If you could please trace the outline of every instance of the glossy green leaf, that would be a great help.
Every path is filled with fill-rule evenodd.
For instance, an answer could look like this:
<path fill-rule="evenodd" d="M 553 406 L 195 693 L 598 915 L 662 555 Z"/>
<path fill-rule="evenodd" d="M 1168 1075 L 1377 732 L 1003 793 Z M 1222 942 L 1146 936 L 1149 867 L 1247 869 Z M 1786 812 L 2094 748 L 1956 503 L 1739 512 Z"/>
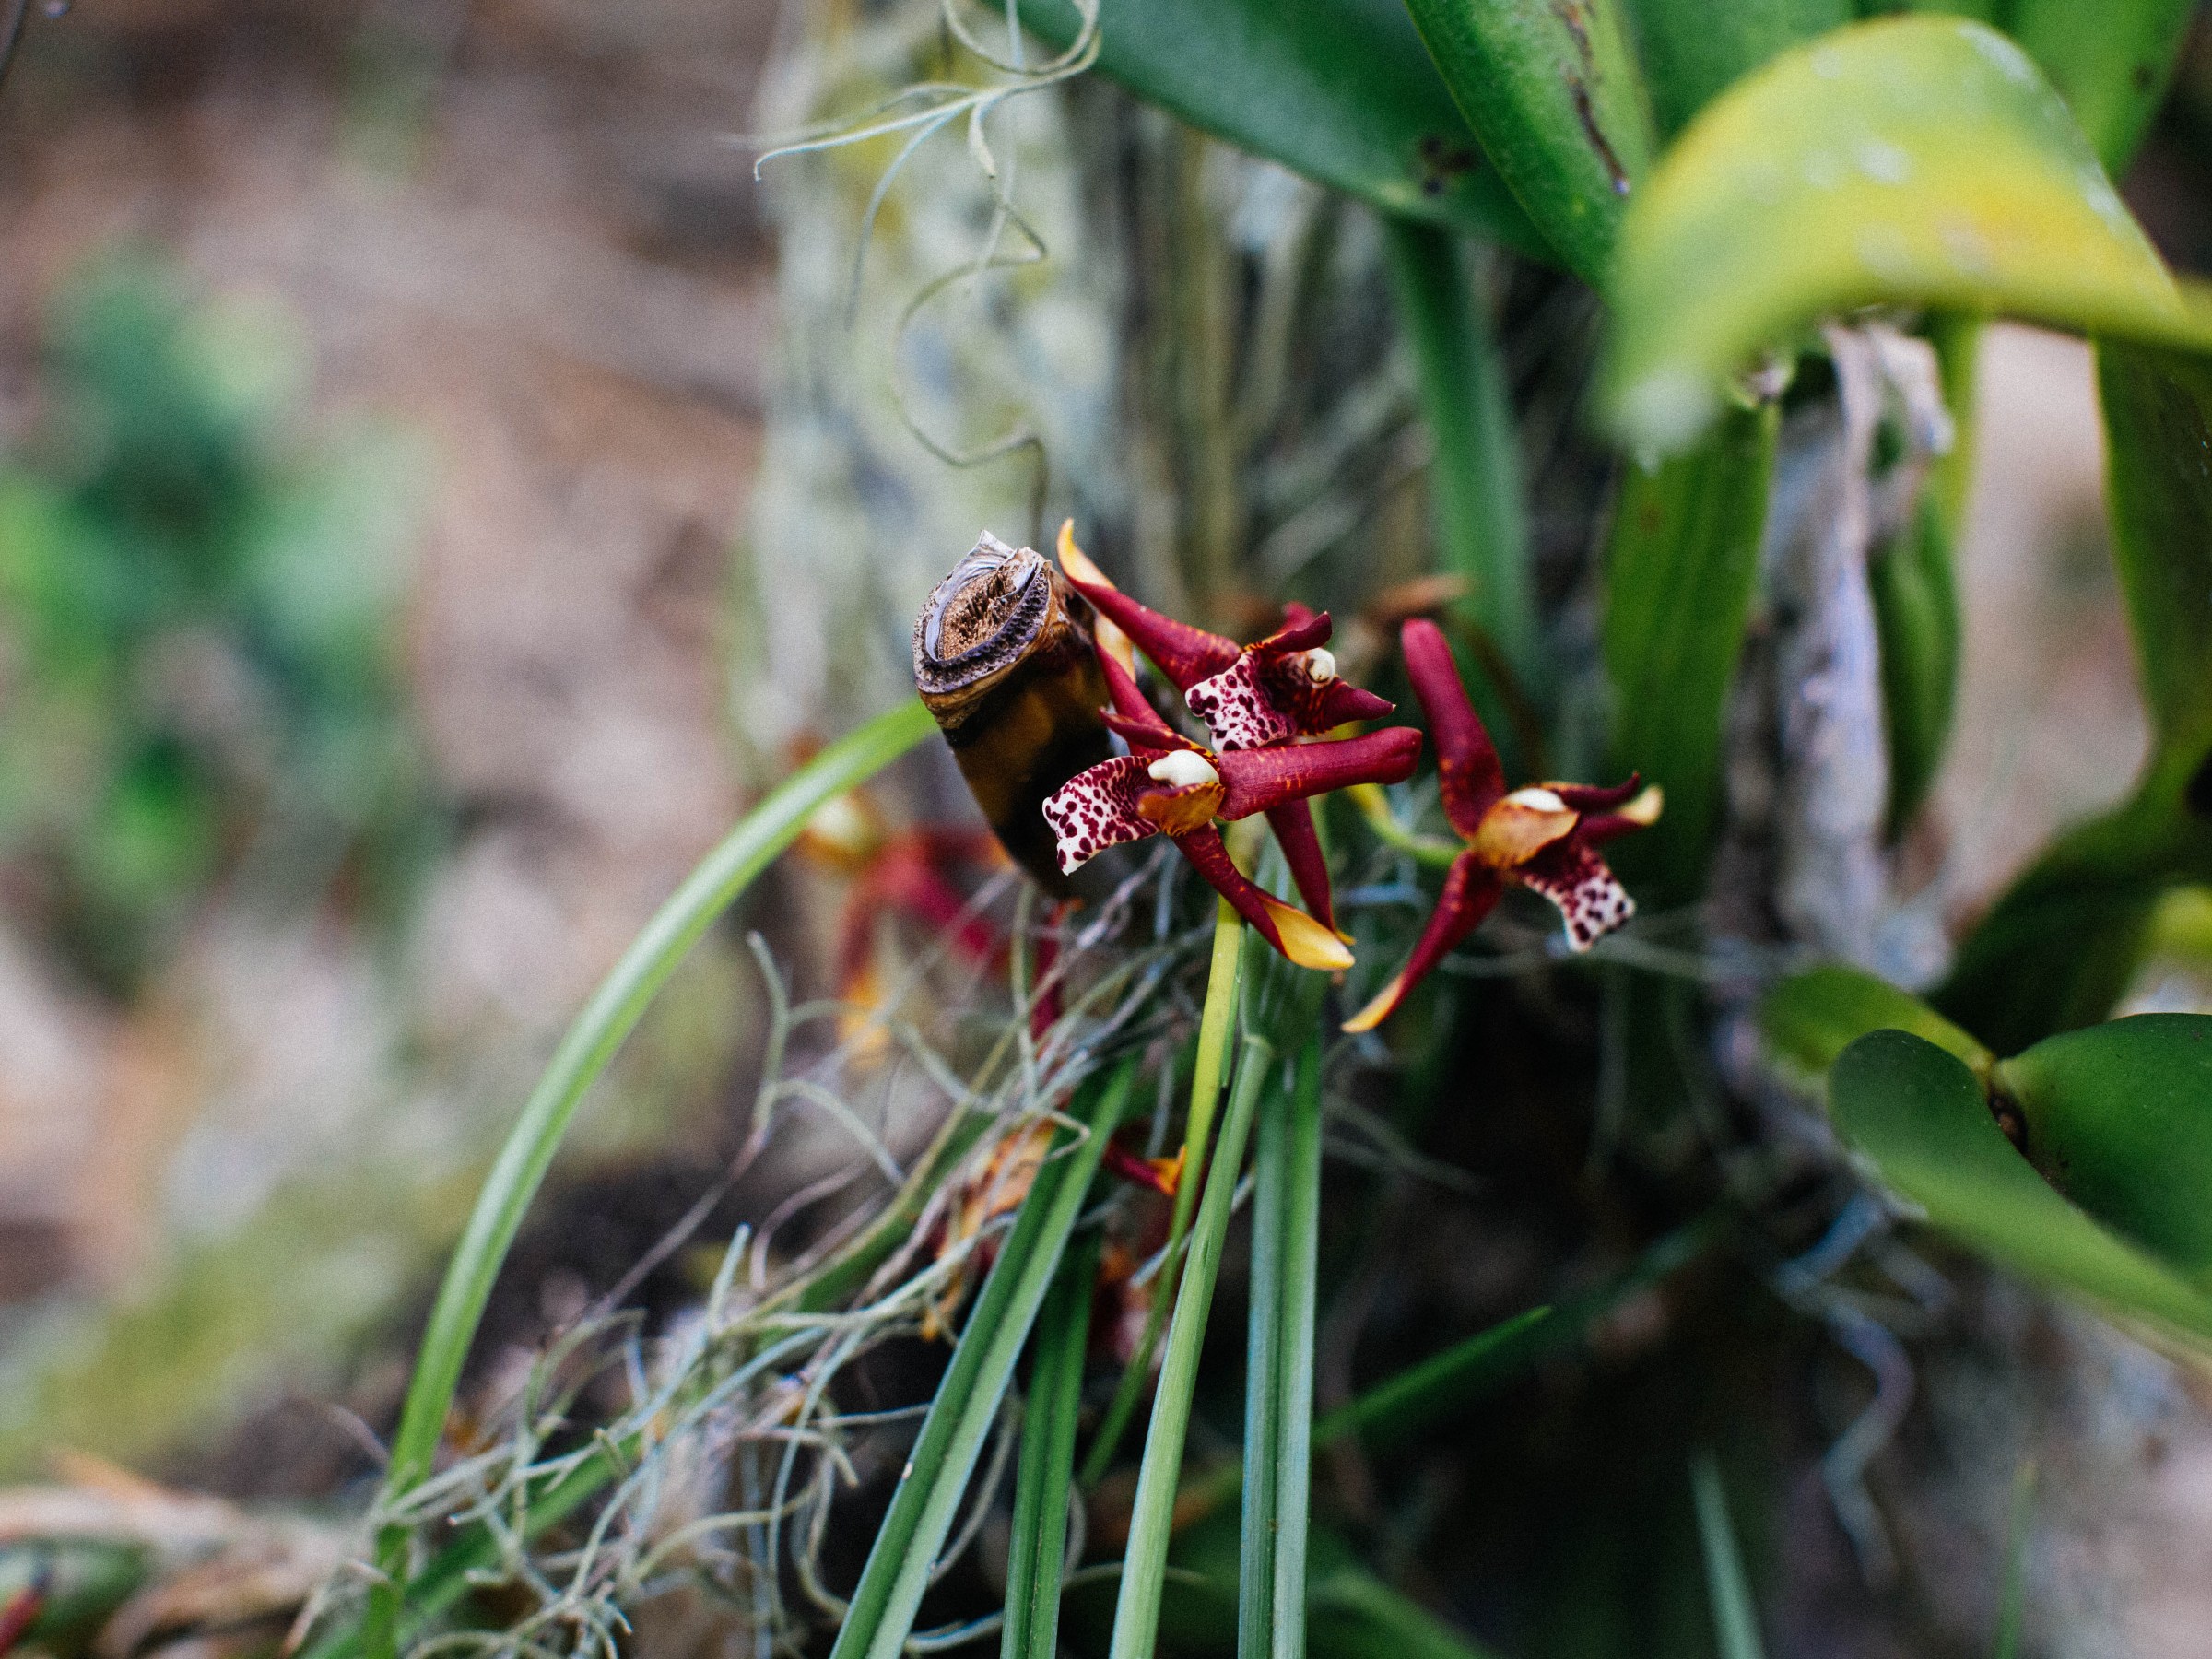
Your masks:
<path fill-rule="evenodd" d="M 1638 771 L 1665 790 L 1665 807 L 1658 823 L 1609 853 L 1627 879 L 1658 903 L 1684 903 L 1700 892 L 1719 830 L 1724 709 L 1738 662 L 1758 577 L 1759 553 L 1773 466 L 1777 415 L 1771 406 L 1733 410 L 1697 449 L 1650 469 L 1630 465 L 1616 508 L 1606 552 L 1603 652 L 1613 691 L 1615 765 Z"/>
<path fill-rule="evenodd" d="M 1434 443 L 1429 487 L 1441 569 L 1466 579 L 1469 591 L 1460 608 L 1482 629 L 1525 687 L 1540 679 L 1540 635 L 1519 438 L 1506 379 L 1478 276 L 1464 241 L 1429 225 L 1397 219 L 1385 222 L 1386 245 L 1401 330 L 1413 350 L 1422 409 Z"/>
<path fill-rule="evenodd" d="M 2116 175 L 2135 153 L 2162 98 L 2197 0 L 2012 0 L 2006 29 L 2041 65 L 2107 165 Z"/>
<path fill-rule="evenodd" d="M 1710 100 L 1741 76 L 1788 47 L 1851 21 L 1856 14 L 1850 0 L 1628 0 L 1658 127 L 1663 135 L 1673 135 Z"/>
<path fill-rule="evenodd" d="M 1100 0 L 1098 68 L 1101 73 L 1194 126 L 1383 209 L 1499 241 L 1538 258 L 1551 258 L 1544 240 L 1477 146 L 1396 0 Z M 1080 21 L 1072 0 L 1018 0 L 1022 22 L 1059 48 L 1073 42 Z"/>
<path fill-rule="evenodd" d="M 2112 549 L 2152 731 L 2152 750 L 2136 793 L 2124 806 L 2065 835 L 2004 896 L 1964 943 L 1937 1005 L 2003 1050 L 2018 1050 L 2053 1032 L 2103 1019 L 2126 988 L 2162 898 L 2180 885 L 2212 880 L 2212 481 L 2204 461 L 2212 451 L 2212 366 L 2199 359 L 2106 342 L 2100 350 L 2100 386 L 2107 430 Z"/>
<path fill-rule="evenodd" d="M 1979 326 L 1972 319 L 1945 315 L 1928 329 L 1937 355 L 1946 406 L 1952 413 L 1955 430 L 1953 448 L 1932 465 L 1912 525 L 1870 558 L 1868 574 L 1877 631 L 1889 748 L 1890 783 L 1887 830 L 1893 840 L 1903 832 L 1927 794 L 1947 745 L 1956 700 L 1962 632 L 1953 557 L 1961 530 L 1971 465 L 1973 392 Z"/>
<path fill-rule="evenodd" d="M 2212 1017 L 2152 1013 L 2049 1038 L 1995 1067 L 1995 1085 L 2021 1113 L 2028 1159 L 2056 1189 L 2118 1232 L 2203 1285 L 2212 1280 Z"/>
<path fill-rule="evenodd" d="M 1648 99 L 1618 0 L 1563 0 L 1541 5 L 1521 0 L 1406 0 L 1430 54 L 1486 155 L 1543 235 L 1571 269 L 1594 283 L 1607 267 L 1630 186 L 1644 175 L 1656 145 Z"/>
<path fill-rule="evenodd" d="M 832 1659 L 899 1659 L 977 1461 L 1051 1283 L 1133 1082 L 1135 1066 L 1128 1064 L 1083 1105 L 1083 1136 L 1065 1127 L 1058 1133 L 977 1298 L 877 1535 L 832 1651 Z"/>
<path fill-rule="evenodd" d="M 1844 1142 L 1937 1230 L 2012 1269 L 2174 1334 L 2212 1341 L 2212 1300 L 2167 1265 L 2103 1226 L 2049 1185 L 2005 1137 L 1971 1071 L 1954 1055 L 1903 1030 L 1877 1030 L 1846 1048 L 1830 1076 L 1830 1117 Z"/>
<path fill-rule="evenodd" d="M 1820 317 L 1876 303 L 1920 304 L 1967 313 L 2007 313 L 2053 326 L 2183 347 L 2212 346 L 2212 311 L 2180 288 L 2105 177 L 2093 149 L 2029 57 L 2006 38 L 1970 20 L 1918 15 L 1856 24 L 1785 53 L 1709 104 L 1630 199 L 1608 288 L 1617 322 L 1600 386 L 1604 418 L 1632 448 L 1667 450 L 1686 446 L 1724 408 L 1729 380 Z"/>
<path fill-rule="evenodd" d="M 1770 1057 L 1790 1079 L 1810 1091 L 1823 1085 L 1834 1062 L 1852 1042 L 1874 1030 L 1899 1030 L 1910 1032 L 1960 1059 L 1980 1077 L 1987 1075 L 1995 1058 L 1983 1044 L 1910 994 L 1868 972 L 1841 964 L 1828 964 L 1787 977 L 1768 992 L 1759 1006 L 1758 1018 Z"/>

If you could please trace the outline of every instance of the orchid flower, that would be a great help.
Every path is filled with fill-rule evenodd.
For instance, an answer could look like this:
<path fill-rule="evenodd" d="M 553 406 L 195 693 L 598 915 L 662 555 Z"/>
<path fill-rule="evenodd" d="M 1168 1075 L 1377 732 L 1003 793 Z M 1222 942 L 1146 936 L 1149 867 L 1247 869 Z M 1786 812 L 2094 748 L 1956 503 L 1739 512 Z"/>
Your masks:
<path fill-rule="evenodd" d="M 1098 654 L 1112 701 L 1105 724 L 1129 743 L 1132 753 L 1092 765 L 1043 802 L 1043 814 L 1056 835 L 1060 870 L 1069 873 L 1108 847 L 1165 833 L 1222 897 L 1275 947 L 1299 966 L 1333 970 L 1348 966 L 1353 959 L 1341 937 L 1324 924 L 1266 894 L 1234 866 L 1216 823 L 1268 812 L 1352 783 L 1399 782 L 1410 775 L 1421 739 L 1413 728 L 1394 727 L 1352 738 L 1265 747 L 1211 750 L 1177 733 L 1146 700 L 1123 664 L 1102 644 Z"/>
<path fill-rule="evenodd" d="M 1343 1028 L 1348 1031 L 1370 1030 L 1394 1011 L 1408 992 L 1488 914 L 1509 882 L 1527 887 L 1550 899 L 1562 913 L 1569 948 L 1581 953 L 1633 914 L 1634 902 L 1595 850 L 1605 842 L 1656 821 L 1664 801 L 1658 786 L 1641 787 L 1637 776 L 1611 788 L 1551 782 L 1507 792 L 1497 750 L 1470 702 L 1441 629 L 1424 618 L 1406 622 L 1400 635 L 1407 674 L 1426 712 L 1438 753 L 1441 802 L 1447 819 L 1467 845 L 1450 865 L 1438 902 L 1405 968 Z"/>
<path fill-rule="evenodd" d="M 1099 614 L 1128 636 L 1178 688 L 1191 711 L 1207 725 L 1215 747 L 1224 753 L 1289 746 L 1322 737 L 1347 723 L 1374 719 L 1392 712 L 1395 705 L 1337 677 L 1335 656 L 1324 647 L 1333 631 L 1330 618 L 1296 604 L 1285 606 L 1284 628 L 1248 647 L 1157 613 L 1121 592 L 1075 545 L 1071 520 L 1063 524 L 1056 548 L 1064 575 Z M 1306 907 L 1324 927 L 1335 927 L 1328 875 L 1307 799 L 1300 797 L 1268 809 L 1266 814 Z"/>

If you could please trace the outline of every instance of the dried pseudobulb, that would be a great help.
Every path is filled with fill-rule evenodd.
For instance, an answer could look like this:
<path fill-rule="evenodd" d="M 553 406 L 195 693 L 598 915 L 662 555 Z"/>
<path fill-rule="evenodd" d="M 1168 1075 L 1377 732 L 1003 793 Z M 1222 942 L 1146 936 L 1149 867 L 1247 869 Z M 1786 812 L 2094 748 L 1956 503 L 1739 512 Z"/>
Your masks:
<path fill-rule="evenodd" d="M 1036 552 L 1012 547 L 987 533 L 930 595 L 914 627 L 913 652 L 916 682 L 990 826 L 1011 856 L 1039 883 L 1056 895 L 1069 891 L 1055 857 L 1055 836 L 1041 813 L 1042 802 L 1077 773 L 1110 758 L 1112 751 L 1100 711 L 1109 695 L 1093 651 L 1087 605 Z"/>

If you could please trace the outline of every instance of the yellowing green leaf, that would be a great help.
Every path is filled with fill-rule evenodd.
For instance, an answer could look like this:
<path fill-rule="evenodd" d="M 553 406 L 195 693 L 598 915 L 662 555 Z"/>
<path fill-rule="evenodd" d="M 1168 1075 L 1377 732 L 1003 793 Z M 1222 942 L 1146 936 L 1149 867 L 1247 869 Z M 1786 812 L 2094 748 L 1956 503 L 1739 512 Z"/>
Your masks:
<path fill-rule="evenodd" d="M 1981 24 L 1959 18 L 1916 15 L 1853 25 L 1783 53 L 1708 105 L 1630 199 L 1608 284 L 1617 321 L 1601 386 L 1605 418 L 1635 447 L 1669 450 L 1688 443 L 1720 411 L 1729 379 L 1822 316 L 1884 302 L 2012 315 L 2063 328 L 2185 347 L 2212 346 L 2212 309 L 2183 292 L 2125 208 L 2059 97 L 2020 47 Z"/>

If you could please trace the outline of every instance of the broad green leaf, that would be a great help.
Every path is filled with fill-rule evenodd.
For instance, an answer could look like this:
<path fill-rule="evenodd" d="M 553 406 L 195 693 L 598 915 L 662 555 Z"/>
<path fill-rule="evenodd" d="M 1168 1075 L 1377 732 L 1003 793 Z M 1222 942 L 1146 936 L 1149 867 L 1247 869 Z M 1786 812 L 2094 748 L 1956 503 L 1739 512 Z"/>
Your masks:
<path fill-rule="evenodd" d="M 1100 0 L 1098 68 L 1101 73 L 1194 126 L 1383 209 L 1494 240 L 1540 259 L 1554 257 L 1500 176 L 1489 167 L 1396 0 Z M 1072 0 L 1018 0 L 1023 23 L 1060 48 L 1073 42 L 1080 22 Z"/>
<path fill-rule="evenodd" d="M 2047 1039 L 1995 1067 L 1994 1084 L 2021 1112 L 2027 1158 L 2056 1189 L 2118 1232 L 2203 1285 L 2212 1278 L 2212 1018 L 2178 1014 L 2136 1016 Z"/>
<path fill-rule="evenodd" d="M 1851 21 L 1856 14 L 1850 0 L 1626 0 L 1638 39 L 1659 132 L 1668 137 L 1679 130 L 1704 104 L 1735 80 L 1786 48 Z"/>
<path fill-rule="evenodd" d="M 1615 700 L 1613 750 L 1617 766 L 1637 770 L 1665 791 L 1665 806 L 1659 822 L 1610 853 L 1626 878 L 1661 903 L 1684 903 L 1701 891 L 1720 821 L 1724 705 L 1736 669 L 1754 592 L 1773 464 L 1777 414 L 1770 406 L 1732 411 L 1698 448 L 1651 469 L 1630 465 L 1615 512 L 1606 551 L 1603 650 Z"/>
<path fill-rule="evenodd" d="M 899 1659 L 986 1437 L 997 1416 L 1018 1359 L 1030 1335 L 1135 1077 L 1131 1063 L 1085 1101 L 1082 1136 L 1065 1127 L 1056 1135 L 976 1300 L 877 1535 L 832 1651 L 832 1659 Z"/>
<path fill-rule="evenodd" d="M 2100 385 L 2107 430 L 2113 559 L 2133 635 L 2153 747 L 2136 795 L 2120 808 L 2066 834 L 2012 887 L 1964 943 L 1937 1005 L 2004 1050 L 2016 1051 L 2053 1032 L 2104 1018 L 2127 985 L 2161 900 L 2179 885 L 2212 880 L 2212 481 L 2204 461 L 2212 451 L 2212 364 L 2106 341 L 2100 350 Z"/>
<path fill-rule="evenodd" d="M 1481 628 L 1525 687 L 1540 678 L 1540 638 L 1520 446 L 1503 362 L 1495 342 L 1484 294 L 1463 240 L 1428 225 L 1396 218 L 1386 222 L 1386 244 L 1401 332 L 1413 350 L 1422 406 L 1434 446 L 1429 487 L 1441 569 L 1465 578 L 1470 588 L 1461 608 Z"/>
<path fill-rule="evenodd" d="M 1487 156 L 1545 238 L 1573 271 L 1594 283 L 1606 269 L 1630 187 L 1645 174 L 1656 146 L 1648 99 L 1618 0 L 1570 0 L 1563 4 L 1531 4 L 1526 0 L 1406 0 L 1423 41 Z"/>
<path fill-rule="evenodd" d="M 1828 964 L 1790 976 L 1769 991 L 1759 1006 L 1758 1019 L 1771 1059 L 1793 1080 L 1811 1092 L 1820 1086 L 1844 1048 L 1873 1030 L 1905 1030 L 1959 1058 L 1978 1077 L 1987 1076 L 1995 1057 L 1978 1041 L 1912 994 L 1865 971 L 1841 964 Z"/>
<path fill-rule="evenodd" d="M 1892 840 L 1902 834 L 1925 797 L 1947 745 L 1956 697 L 1961 635 L 1953 554 L 1961 532 L 1971 466 L 1974 378 L 1980 326 L 1971 319 L 1944 315 L 1928 331 L 1936 351 L 1945 402 L 1955 421 L 1953 448 L 1933 465 L 1912 525 L 1869 559 L 1869 582 L 1877 623 L 1889 745 L 1890 785 L 1888 830 Z"/>
<path fill-rule="evenodd" d="M 1956 1056 L 1903 1030 L 1877 1030 L 1846 1048 L 1830 1076 L 1830 1117 L 1844 1142 L 1937 1230 L 2012 1269 L 2174 1334 L 2212 1341 L 2212 1300 L 2162 1263 L 2102 1226 L 2049 1185 L 2005 1137 L 1972 1073 Z"/>
<path fill-rule="evenodd" d="M 1600 386 L 1604 418 L 1633 448 L 1675 449 L 1687 445 L 1723 410 L 1730 379 L 1823 316 L 1880 303 L 1924 305 L 1971 314 L 2005 313 L 2066 329 L 2183 347 L 2212 346 L 2212 310 L 2181 289 L 2117 195 L 2063 103 L 2018 45 L 1972 20 L 1917 15 L 1855 24 L 1783 53 L 1706 106 L 1630 201 L 1608 287 L 1617 322 Z"/>
<path fill-rule="evenodd" d="M 2014 0 L 2006 29 L 2043 68 L 2108 167 L 2117 173 L 2133 156 L 2166 89 L 2197 0 Z"/>

